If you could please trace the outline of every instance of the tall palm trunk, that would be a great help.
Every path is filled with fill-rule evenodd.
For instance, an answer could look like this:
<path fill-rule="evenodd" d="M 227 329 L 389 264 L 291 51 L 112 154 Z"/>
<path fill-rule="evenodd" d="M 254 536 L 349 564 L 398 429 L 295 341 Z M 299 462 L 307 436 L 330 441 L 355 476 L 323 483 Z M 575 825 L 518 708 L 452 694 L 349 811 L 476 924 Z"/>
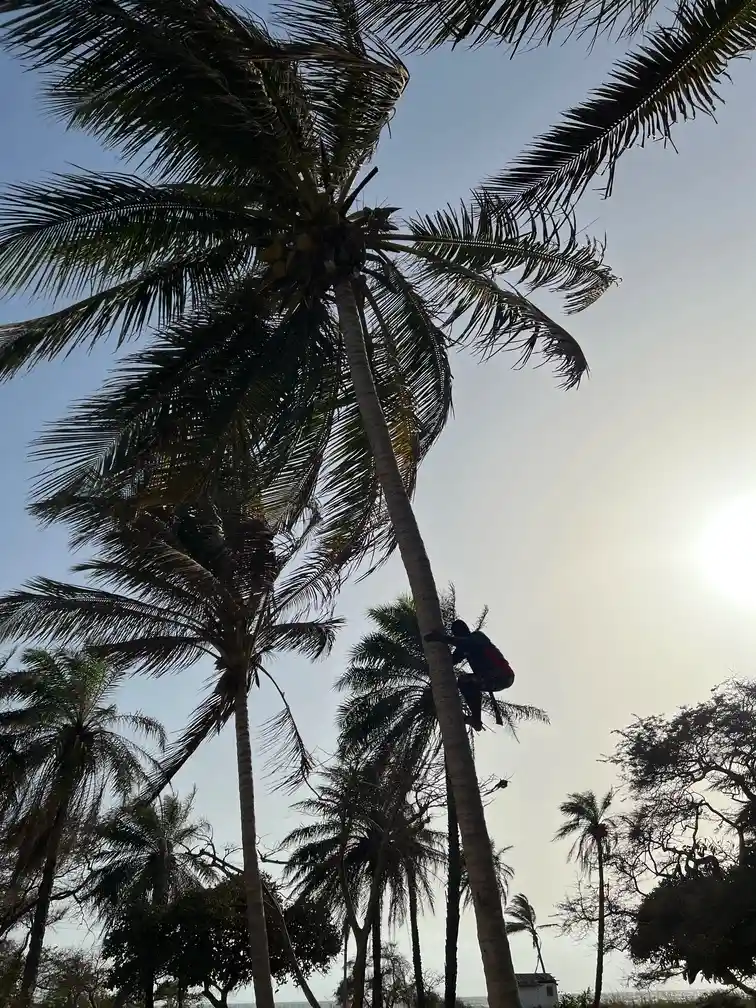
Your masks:
<path fill-rule="evenodd" d="M 382 1008 L 383 996 L 382 955 L 381 916 L 381 906 L 380 901 L 376 908 L 375 916 L 372 925 L 372 947 L 373 973 L 371 989 L 372 999 L 371 1008 Z"/>
<path fill-rule="evenodd" d="M 342 1008 L 347 1008 L 349 1001 L 348 978 L 349 980 L 348 961 L 348 942 L 350 931 L 348 919 L 345 919 L 343 933 L 343 939 L 344 943 L 343 952 L 342 999 Z"/>
<path fill-rule="evenodd" d="M 418 921 L 418 905 L 416 881 L 412 872 L 408 872 L 408 886 L 409 918 L 411 938 L 417 1008 L 425 1008 L 426 1001 L 422 967 L 422 960 Z"/>
<path fill-rule="evenodd" d="M 459 934 L 462 872 L 462 865 L 456 807 L 450 781 L 447 774 L 447 805 L 448 855 L 445 954 L 445 983 L 444 1008 L 455 1008 L 457 995 L 458 953 L 458 938 Z"/>
<path fill-rule="evenodd" d="M 275 1008 L 270 966 L 263 893 L 257 856 L 254 787 L 248 713 L 247 678 L 246 671 L 239 672 L 234 703 L 236 742 L 245 892 L 247 909 L 247 921 L 256 1008 Z"/>
<path fill-rule="evenodd" d="M 365 987 L 366 971 L 370 930 L 365 929 L 362 934 L 355 936 L 355 959 L 352 977 L 352 995 L 351 1002 L 352 1008 L 363 1008 Z"/>
<path fill-rule="evenodd" d="M 36 987 L 56 872 L 60 845 L 65 825 L 70 797 L 68 793 L 56 812 L 48 842 L 48 851 L 37 896 L 37 900 L 29 935 L 29 941 L 18 999 L 18 1008 L 30 1008 Z"/>
<path fill-rule="evenodd" d="M 598 872 L 599 894 L 597 938 L 597 951 L 596 972 L 594 994 L 594 1008 L 599 1008 L 601 1002 L 603 977 L 605 930 L 605 892 L 604 869 L 604 853 L 603 846 L 600 841 L 597 846 L 597 864 Z"/>
<path fill-rule="evenodd" d="M 457 806 L 457 813 L 476 917 L 478 936 L 485 976 L 489 1008 L 521 1008 L 489 838 L 473 760 L 462 715 L 455 674 L 447 645 L 424 643 L 434 702 L 442 737 L 447 768 Z M 390 434 L 376 390 L 368 357 L 359 313 L 351 281 L 345 280 L 336 284 L 334 293 L 353 387 L 400 553 L 409 581 L 422 634 L 442 630 L 443 624 L 437 589 L 427 554 L 393 450 Z"/>

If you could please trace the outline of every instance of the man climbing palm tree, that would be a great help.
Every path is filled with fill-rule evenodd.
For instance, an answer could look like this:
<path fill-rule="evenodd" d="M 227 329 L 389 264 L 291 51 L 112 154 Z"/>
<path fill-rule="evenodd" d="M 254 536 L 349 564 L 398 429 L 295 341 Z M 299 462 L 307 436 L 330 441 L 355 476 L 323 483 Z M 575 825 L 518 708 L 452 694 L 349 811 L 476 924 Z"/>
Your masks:
<path fill-rule="evenodd" d="M 451 625 L 451 635 L 447 636 L 441 633 L 430 633 L 425 635 L 425 640 L 451 644 L 456 648 L 451 658 L 454 665 L 466 660 L 471 668 L 471 673 L 461 673 L 457 680 L 459 689 L 469 708 L 469 715 L 465 721 L 476 731 L 482 731 L 482 699 L 484 693 L 492 694 L 511 687 L 515 677 L 510 665 L 499 650 L 482 630 L 471 631 L 468 624 L 457 618 Z M 497 725 L 503 723 L 495 704 Z"/>

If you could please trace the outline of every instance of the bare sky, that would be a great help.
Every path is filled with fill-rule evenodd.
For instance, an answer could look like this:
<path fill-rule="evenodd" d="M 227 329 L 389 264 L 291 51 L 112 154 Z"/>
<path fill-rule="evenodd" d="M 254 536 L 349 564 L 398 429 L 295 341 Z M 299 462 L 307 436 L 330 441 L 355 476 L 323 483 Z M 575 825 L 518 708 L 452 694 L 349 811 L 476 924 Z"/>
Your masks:
<path fill-rule="evenodd" d="M 675 135 L 679 153 L 657 146 L 625 156 L 611 202 L 588 201 L 581 216 L 589 232 L 608 235 L 610 261 L 624 283 L 570 325 L 588 353 L 593 375 L 577 392 L 559 392 L 547 370 L 511 372 L 509 356 L 484 364 L 455 361 L 455 417 L 422 471 L 416 504 L 439 583 L 455 582 L 463 616 L 490 605 L 489 630 L 518 673 L 508 699 L 545 707 L 553 724 L 523 729 L 519 746 L 494 731 L 483 734 L 478 750 L 479 770 L 513 779 L 488 812 L 497 845 L 513 844 L 514 891 L 525 891 L 544 922 L 575 878 L 563 845 L 552 844 L 561 799 L 571 790 L 606 790 L 613 778 L 599 758 L 612 747 L 612 732 L 639 716 L 698 701 L 731 672 L 750 676 L 756 642 L 754 611 L 722 597 L 696 563 L 696 545 L 708 520 L 737 496 L 756 492 L 754 454 L 756 354 L 752 281 L 756 225 L 752 180 L 756 175 L 753 69 L 744 63 L 721 89 L 727 100 L 717 125 L 708 120 L 683 125 Z M 440 54 L 412 61 L 413 81 L 377 159 L 376 199 L 411 210 L 430 210 L 460 196 L 602 79 L 609 52 L 569 46 L 507 59 L 501 50 Z M 39 533 L 22 511 L 32 467 L 25 462 L 27 443 L 42 424 L 99 381 L 107 354 L 52 364 L 3 388 L 0 400 L 3 554 L 0 589 L 37 574 L 62 576 L 68 563 L 61 531 Z M 9 102 L 0 114 L 6 143 L 0 156 L 0 182 L 30 180 L 73 163 L 86 168 L 113 168 L 113 158 L 82 138 L 65 135 L 41 116 L 33 97 L 34 81 L 3 59 L 0 85 Z M 394 561 L 366 582 L 345 588 L 339 609 L 349 622 L 331 659 L 317 666 L 291 660 L 277 670 L 307 741 L 324 755 L 334 747 L 332 682 L 343 667 L 344 654 L 366 628 L 360 614 L 369 605 L 389 600 L 406 588 L 399 564 Z M 219 843 L 236 841 L 238 815 L 232 740 L 228 733 L 198 754 L 181 783 L 197 783 L 197 810 L 212 820 Z M 156 682 L 135 681 L 126 688 L 123 705 L 148 710 L 177 730 L 196 699 L 204 671 Z M 592 949 L 546 933 L 544 959 L 564 990 L 581 990 L 592 982 Z M 258 817 L 264 843 L 273 846 L 298 821 L 282 795 L 267 795 L 260 780 Z M 472 914 L 464 922 L 460 951 L 460 994 L 484 993 Z M 443 913 L 422 922 L 423 951 L 430 970 L 443 969 Z M 251 698 L 253 722 L 260 723 L 276 704 L 265 689 Z M 515 962 L 521 972 L 535 966 L 527 940 L 514 938 Z M 0 308 L 3 322 L 34 309 L 19 299 Z M 619 988 L 628 965 L 612 961 L 606 987 Z M 314 982 L 316 993 L 327 997 L 337 983 L 334 974 Z M 298 998 L 289 986 L 280 997 Z"/>

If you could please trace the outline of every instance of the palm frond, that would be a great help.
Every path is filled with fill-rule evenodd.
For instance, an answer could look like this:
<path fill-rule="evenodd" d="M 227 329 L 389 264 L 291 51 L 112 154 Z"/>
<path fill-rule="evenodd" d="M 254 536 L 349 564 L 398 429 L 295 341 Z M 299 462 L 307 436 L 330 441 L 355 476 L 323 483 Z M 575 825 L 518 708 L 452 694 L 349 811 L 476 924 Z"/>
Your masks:
<path fill-rule="evenodd" d="M 332 185 L 345 197 L 355 172 L 368 160 L 376 148 L 382 131 L 390 119 L 409 79 L 409 74 L 400 59 L 384 44 L 365 33 L 358 7 L 354 0 L 301 0 L 279 6 L 276 22 L 283 26 L 290 41 L 306 45 L 316 45 L 352 54 L 355 60 L 334 65 L 323 60 L 303 65 L 301 71 L 314 126 L 318 134 L 327 163 L 327 177 L 321 178 L 325 186 Z"/>
<path fill-rule="evenodd" d="M 267 759 L 267 775 L 275 780 L 277 787 L 291 793 L 307 780 L 314 768 L 314 761 L 304 742 L 289 704 L 284 694 L 274 677 L 260 666 L 259 671 L 272 683 L 280 698 L 283 705 L 282 709 L 268 720 L 260 729 L 264 753 Z"/>
<path fill-rule="evenodd" d="M 633 53 L 616 63 L 608 84 L 598 90 L 584 103 L 566 112 L 563 123 L 541 137 L 510 168 L 487 182 L 483 190 L 507 201 L 549 200 L 571 205 L 599 173 L 605 173 L 604 194 L 611 194 L 618 159 L 629 147 L 656 139 L 670 139 L 673 125 L 701 113 L 712 116 L 720 99 L 717 89 L 733 60 L 748 55 L 756 43 L 756 17 L 752 3 L 741 0 L 699 0 L 692 4 L 679 4 L 673 25 L 656 27 Z"/>
<path fill-rule="evenodd" d="M 290 114 L 297 106 L 293 98 L 300 88 L 291 52 L 283 62 L 275 58 L 283 53 L 259 21 L 211 0 L 200 5 L 189 0 L 104 0 L 4 0 L 3 39 L 31 63 L 47 70 L 47 104 L 66 124 L 83 128 L 131 158 L 150 150 L 149 159 L 161 172 L 201 181 L 227 180 L 242 183 L 262 174 L 296 190 L 296 172 L 288 166 L 300 163 L 310 133 L 303 101 L 299 101 L 300 116 Z M 293 95 L 285 112 L 271 96 L 284 90 Z"/>
<path fill-rule="evenodd" d="M 415 280 L 424 288 L 433 290 L 448 312 L 446 323 L 450 326 L 459 321 L 461 328 L 459 342 L 472 348 L 485 359 L 505 350 L 513 350 L 520 355 L 515 367 L 523 368 L 537 351 L 545 361 L 552 364 L 561 388 L 575 388 L 588 370 L 587 359 L 577 340 L 564 328 L 513 286 L 455 264 L 436 259 L 430 252 L 415 264 Z"/>
<path fill-rule="evenodd" d="M 492 42 L 517 48 L 526 44 L 539 44 L 552 40 L 556 34 L 589 34 L 592 39 L 604 32 L 617 32 L 621 35 L 631 35 L 638 31 L 651 15 L 657 5 L 651 0 L 562 0 L 545 5 L 539 0 L 525 0 L 504 4 L 488 0 L 364 0 L 363 6 L 368 24 L 387 33 L 389 38 L 410 51 L 433 49 L 450 42 L 456 44 L 466 41 L 475 46 Z"/>
<path fill-rule="evenodd" d="M 603 261 L 604 247 L 594 240 L 580 240 L 574 221 L 566 218 L 558 230 L 552 230 L 547 241 L 539 237 L 533 226 L 523 231 L 519 220 L 512 217 L 507 204 L 484 198 L 472 207 L 462 203 L 458 209 L 451 207 L 410 221 L 410 232 L 417 250 L 430 253 L 433 257 L 487 276 L 499 276 L 511 273 L 518 274 L 516 282 L 529 292 L 541 287 L 564 296 L 566 312 L 573 313 L 585 310 L 615 282 L 615 277 Z"/>

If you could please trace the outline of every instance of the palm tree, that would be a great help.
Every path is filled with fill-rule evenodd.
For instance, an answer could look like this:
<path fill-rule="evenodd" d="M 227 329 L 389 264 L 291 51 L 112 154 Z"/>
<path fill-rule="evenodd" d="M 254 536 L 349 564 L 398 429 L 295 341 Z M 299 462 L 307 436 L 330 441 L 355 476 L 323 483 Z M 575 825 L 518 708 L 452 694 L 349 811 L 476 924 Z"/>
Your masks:
<path fill-rule="evenodd" d="M 571 793 L 560 806 L 560 812 L 566 819 L 555 835 L 555 839 L 575 839 L 568 856 L 570 860 L 575 859 L 582 871 L 589 874 L 597 870 L 599 895 L 597 937 L 597 959 L 594 995 L 594 1008 L 600 1008 L 602 990 L 605 934 L 606 900 L 605 867 L 616 830 L 616 823 L 606 815 L 615 796 L 611 788 L 600 802 L 594 792 Z"/>
<path fill-rule="evenodd" d="M 42 578 L 0 600 L 0 637 L 77 638 L 96 633 L 99 652 L 138 671 L 159 675 L 186 668 L 207 654 L 214 658 L 217 674 L 214 687 L 197 707 L 186 730 L 168 753 L 149 793 L 154 794 L 169 782 L 204 740 L 216 733 L 233 715 L 235 726 L 243 856 L 255 990 L 260 1008 L 273 1008 L 262 890 L 256 846 L 255 807 L 247 692 L 263 678 L 271 682 L 282 697 L 283 709 L 268 726 L 273 759 L 286 769 L 286 783 L 299 781 L 310 769 L 310 759 L 294 723 L 288 704 L 266 664 L 278 652 L 293 651 L 315 658 L 329 649 L 340 621 L 329 617 L 318 622 L 303 619 L 309 604 L 323 586 L 322 565 L 308 550 L 312 540 L 308 530 L 300 537 L 275 532 L 258 516 L 257 505 L 228 487 L 205 501 L 175 510 L 160 506 L 129 511 L 129 500 L 78 499 L 84 529 L 99 515 L 98 556 L 74 569 L 90 578 L 90 585 L 67 584 Z"/>
<path fill-rule="evenodd" d="M 171 792 L 149 804 L 132 804 L 113 810 L 93 832 L 104 846 L 89 875 L 85 897 L 91 902 L 106 925 L 111 925 L 135 906 L 163 907 L 186 891 L 198 888 L 216 878 L 216 873 L 191 854 L 189 846 L 207 835 L 208 824 L 190 819 L 194 797 L 193 791 L 184 801 Z M 155 981 L 154 970 L 145 964 L 144 988 L 145 1005 L 150 1008 L 154 1002 Z"/>
<path fill-rule="evenodd" d="M 193 854 L 191 846 L 206 838 L 209 827 L 204 821 L 191 819 L 194 791 L 183 800 L 171 791 L 149 804 L 130 804 L 114 810 L 96 827 L 95 834 L 103 846 L 89 874 L 86 896 L 106 921 L 118 916 L 120 909 L 140 903 L 164 906 L 185 892 L 207 885 L 216 879 L 216 873 Z"/>
<path fill-rule="evenodd" d="M 530 937 L 536 956 L 536 971 L 546 972 L 542 954 L 542 945 L 539 931 L 545 928 L 555 927 L 554 924 L 538 925 L 535 910 L 524 894 L 520 893 L 515 895 L 507 906 L 506 910 L 507 916 L 507 934 L 525 933 Z"/>
<path fill-rule="evenodd" d="M 108 794 L 125 797 L 144 775 L 145 752 L 128 735 L 139 734 L 165 745 L 164 731 L 158 722 L 144 715 L 120 713 L 113 700 L 125 674 L 89 651 L 56 650 L 47 651 L 36 648 L 24 652 L 20 669 L 0 671 L 0 729 L 16 738 L 24 753 L 27 775 L 13 828 L 19 853 L 14 874 L 21 877 L 41 866 L 41 876 L 32 921 L 19 998 L 20 1008 L 31 1005 L 37 978 L 53 888 L 63 848 L 65 831 L 96 819 Z"/>
<path fill-rule="evenodd" d="M 422 967 L 417 923 L 420 904 L 432 906 L 434 871 L 445 862 L 441 834 L 431 829 L 425 809 L 409 801 L 407 792 L 410 778 L 402 761 L 383 765 L 363 761 L 356 765 L 339 763 L 325 770 L 315 796 L 298 803 L 297 810 L 314 821 L 292 831 L 285 842 L 292 850 L 285 873 L 303 899 L 318 899 L 338 912 L 345 912 L 356 941 L 352 1005 L 360 1008 L 364 991 L 368 942 L 372 938 L 373 966 L 373 1004 L 381 1004 L 381 927 L 382 905 L 387 896 L 389 919 L 399 920 L 409 914 L 415 970 Z M 363 908 L 363 925 L 358 924 L 357 913 Z M 424 991 L 420 978 L 418 992 Z"/>
<path fill-rule="evenodd" d="M 392 603 L 370 609 L 367 614 L 376 627 L 358 643 L 350 654 L 349 667 L 336 684 L 338 689 L 349 694 L 339 711 L 340 747 L 351 758 L 367 750 L 371 758 L 386 759 L 391 753 L 401 753 L 406 766 L 415 768 L 418 774 L 441 757 L 441 743 L 428 666 L 414 604 L 411 598 L 403 596 Z M 454 1008 L 456 1000 L 457 950 L 462 896 L 469 900 L 468 877 L 460 846 L 455 796 L 447 774 L 446 794 L 448 858 L 445 974 L 445 1007 Z M 484 712 L 502 721 L 513 736 L 517 722 L 530 720 L 547 721 L 545 713 L 532 707 L 503 703 L 490 695 L 484 695 Z M 455 593 L 451 590 L 441 596 L 442 618 L 446 627 L 457 617 Z M 501 893 L 502 861 L 494 857 L 497 891 Z"/>
<path fill-rule="evenodd" d="M 614 281 L 598 248 L 532 213 L 516 216 L 490 198 L 402 222 L 393 208 L 358 204 L 376 168 L 364 173 L 408 80 L 406 68 L 389 48 L 363 34 L 355 0 L 304 0 L 291 5 L 278 21 L 285 40 L 276 41 L 257 18 L 211 0 L 161 0 L 147 5 L 133 0 L 6 0 L 0 25 L 5 44 L 44 70 L 52 106 L 66 123 L 85 129 L 153 170 L 149 180 L 128 176 L 71 176 L 12 190 L 1 224 L 0 285 L 70 295 L 74 302 L 40 318 L 3 328 L 0 371 L 3 375 L 115 332 L 121 342 L 154 324 L 159 338 L 119 365 L 105 388 L 46 436 L 43 449 L 49 468 L 43 494 L 74 484 L 84 475 L 148 469 L 156 487 L 192 488 L 209 480 L 220 456 L 236 463 L 263 447 L 265 478 L 284 475 L 291 509 L 309 500 L 318 483 L 326 538 L 335 562 L 399 546 L 424 634 L 441 629 L 441 610 L 429 560 L 410 502 L 418 465 L 445 425 L 451 403 L 447 324 L 456 323 L 454 343 L 489 355 L 508 345 L 526 359 L 540 347 L 566 385 L 574 385 L 587 367 L 583 352 L 568 332 L 529 299 L 536 286 L 564 293 L 569 312 L 586 308 Z M 426 648 L 434 696 L 471 882 L 491 1006 L 517 1003 L 517 994 L 484 816 L 448 648 L 432 642 Z"/>

